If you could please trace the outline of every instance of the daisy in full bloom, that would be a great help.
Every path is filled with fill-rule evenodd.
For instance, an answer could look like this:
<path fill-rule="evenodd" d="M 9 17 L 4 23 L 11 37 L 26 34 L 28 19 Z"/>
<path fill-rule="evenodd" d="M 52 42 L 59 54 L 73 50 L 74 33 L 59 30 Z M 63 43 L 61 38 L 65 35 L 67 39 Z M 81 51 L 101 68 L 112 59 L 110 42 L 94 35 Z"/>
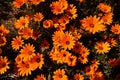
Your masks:
<path fill-rule="evenodd" d="M 31 65 L 29 61 L 25 61 L 25 62 L 22 61 L 21 63 L 17 64 L 19 74 L 18 72 L 18 74 L 22 76 L 26 76 L 31 75 L 31 71 L 35 70 L 34 69 Z"/>
<path fill-rule="evenodd" d="M 63 11 L 66 10 L 68 6 L 68 2 L 65 0 L 60 0 L 58 1 L 52 2 L 50 5 L 51 11 L 52 9 L 53 14 L 57 15 L 65 12 Z"/>
<path fill-rule="evenodd" d="M 107 42 L 97 42 L 94 48 L 95 48 L 97 53 L 101 54 L 108 53 L 109 52 L 111 48 L 110 49 L 110 44 Z"/>
<path fill-rule="evenodd" d="M 99 3 L 97 7 L 103 12 L 107 13 L 111 12 L 111 6 L 108 5 L 103 3 Z"/>
<path fill-rule="evenodd" d="M 104 24 L 110 25 L 112 23 L 113 19 L 113 13 L 112 12 L 110 13 L 106 13 L 102 18 Z"/>
<path fill-rule="evenodd" d="M 115 34 L 120 34 L 120 25 L 118 24 L 116 24 L 111 27 L 111 31 Z"/>
<path fill-rule="evenodd" d="M 15 24 L 15 28 L 18 29 L 22 29 L 26 27 L 28 27 L 29 22 L 28 18 L 26 18 L 22 16 L 21 18 L 20 16 L 20 20 L 19 18 Z"/>
<path fill-rule="evenodd" d="M 19 50 L 20 46 L 21 48 L 24 43 L 22 39 L 21 40 L 21 36 L 18 37 L 17 35 L 15 39 L 14 37 L 13 40 L 11 44 L 12 44 L 12 48 L 16 50 Z"/>
<path fill-rule="evenodd" d="M 32 59 L 34 55 L 35 57 L 35 52 L 34 54 L 35 50 L 35 48 L 32 44 L 31 46 L 29 42 L 28 44 L 24 44 L 26 45 L 22 47 L 24 48 L 20 50 L 20 57 L 23 58 L 23 61 L 31 60 L 31 57 Z"/>
<path fill-rule="evenodd" d="M 34 56 L 33 57 L 31 60 L 32 66 L 36 68 L 39 67 L 37 68 L 41 69 L 44 63 L 44 60 L 43 55 L 38 53 L 39 54 L 37 54 Z"/>
<path fill-rule="evenodd" d="M 39 12 L 40 13 L 36 13 L 33 18 L 34 20 L 39 22 L 42 21 L 43 17 L 44 18 L 43 14 Z"/>
<path fill-rule="evenodd" d="M 11 68 L 8 66 L 10 63 L 6 57 L 4 57 L 0 56 L 0 74 L 4 74 L 7 70 L 7 69 Z"/>
<path fill-rule="evenodd" d="M 65 70 L 63 69 L 58 69 L 52 73 L 55 74 L 53 76 L 53 80 L 68 80 L 68 78 L 66 74 L 65 75 Z"/>
<path fill-rule="evenodd" d="M 74 75 L 74 80 L 84 80 L 84 78 L 82 74 L 78 73 L 77 73 L 75 74 Z"/>
<path fill-rule="evenodd" d="M 65 49 L 67 49 L 71 50 L 75 44 L 74 36 L 71 35 L 71 33 L 65 32 L 65 33 L 62 37 L 61 42 L 60 42 L 62 47 Z"/>
<path fill-rule="evenodd" d="M 42 73 L 41 75 L 37 75 L 36 79 L 35 77 L 34 80 L 46 80 L 46 78 Z"/>
<path fill-rule="evenodd" d="M 96 32 L 105 31 L 106 29 L 104 24 L 103 26 L 103 21 L 99 18 L 101 17 L 92 16 L 94 17 L 91 16 L 89 17 L 87 17 L 82 20 L 80 20 L 82 24 L 82 28 L 89 32 L 90 33 L 95 34 Z"/>
<path fill-rule="evenodd" d="M 77 11 L 76 6 L 72 5 L 74 4 L 69 4 L 68 7 L 65 12 L 66 12 L 66 16 L 70 19 L 77 19 L 75 18 L 79 15 L 77 15 Z"/>
<path fill-rule="evenodd" d="M 4 46 L 5 45 L 7 41 L 5 37 L 3 36 L 4 37 L 0 36 L 0 46 Z"/>

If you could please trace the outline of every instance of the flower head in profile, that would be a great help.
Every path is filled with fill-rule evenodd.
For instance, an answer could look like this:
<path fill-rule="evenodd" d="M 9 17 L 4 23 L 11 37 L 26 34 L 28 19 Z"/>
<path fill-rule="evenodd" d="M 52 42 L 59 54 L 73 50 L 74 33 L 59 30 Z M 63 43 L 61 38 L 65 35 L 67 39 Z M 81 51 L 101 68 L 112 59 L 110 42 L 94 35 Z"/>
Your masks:
<path fill-rule="evenodd" d="M 35 5 L 41 4 L 39 3 L 46 1 L 44 0 L 30 0 L 30 3 L 34 4 Z"/>
<path fill-rule="evenodd" d="M 4 74 L 7 70 L 7 69 L 11 68 L 8 66 L 10 63 L 7 58 L 8 57 L 4 57 L 0 56 L 0 74 Z"/>
<path fill-rule="evenodd" d="M 99 18 L 101 17 L 92 16 L 94 17 L 91 16 L 89 17 L 87 17 L 82 20 L 81 19 L 82 27 L 82 28 L 89 32 L 90 33 L 95 34 L 96 32 L 105 31 L 106 29 L 105 25 L 103 25 L 103 21 Z"/>
<path fill-rule="evenodd" d="M 37 75 L 36 79 L 35 77 L 34 80 L 46 80 L 46 77 L 42 74 L 38 75 Z"/>
<path fill-rule="evenodd" d="M 14 7 L 19 8 L 25 3 L 28 1 L 26 0 L 17 0 L 13 1 L 13 3 Z"/>
<path fill-rule="evenodd" d="M 35 48 L 32 44 L 31 46 L 29 42 L 28 44 L 24 44 L 26 45 L 22 47 L 24 48 L 20 50 L 20 57 L 23 58 L 23 61 L 31 60 L 31 57 L 32 59 L 35 54 L 34 51 L 35 53 Z"/>
<path fill-rule="evenodd" d="M 109 43 L 107 42 L 97 42 L 95 46 L 96 52 L 100 54 L 108 53 L 109 52 L 111 48 Z"/>
<path fill-rule="evenodd" d="M 16 36 L 16 38 L 13 38 L 13 40 L 11 44 L 12 44 L 12 48 L 16 50 L 19 50 L 20 46 L 21 48 L 24 43 L 22 39 L 21 40 L 21 36 Z"/>
<path fill-rule="evenodd" d="M 53 72 L 53 80 L 68 80 L 68 78 L 66 74 L 65 75 L 65 70 L 63 69 L 57 69 L 57 70 Z"/>

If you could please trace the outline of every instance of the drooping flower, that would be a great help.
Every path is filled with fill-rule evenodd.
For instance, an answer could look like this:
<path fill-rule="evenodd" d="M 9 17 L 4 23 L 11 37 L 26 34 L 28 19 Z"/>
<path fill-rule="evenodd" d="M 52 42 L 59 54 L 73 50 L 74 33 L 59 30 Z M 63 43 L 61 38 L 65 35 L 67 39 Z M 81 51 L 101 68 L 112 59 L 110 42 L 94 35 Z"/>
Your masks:
<path fill-rule="evenodd" d="M 26 27 L 28 27 L 29 21 L 28 19 L 22 16 L 21 18 L 20 16 L 20 20 L 19 18 L 15 24 L 15 28 L 18 29 L 22 29 Z"/>
<path fill-rule="evenodd" d="M 42 13 L 39 12 L 35 14 L 33 18 L 37 23 L 38 20 L 38 22 L 42 21 L 42 20 L 44 17 Z"/>
<path fill-rule="evenodd" d="M 20 46 L 21 48 L 24 43 L 22 39 L 21 40 L 21 36 L 16 36 L 16 38 L 13 38 L 13 40 L 11 44 L 12 44 L 12 48 L 16 50 L 19 50 Z"/>
<path fill-rule="evenodd" d="M 35 77 L 34 80 L 46 80 L 46 77 L 42 74 L 38 75 L 37 75 L 36 79 Z"/>
<path fill-rule="evenodd" d="M 84 78 L 82 74 L 78 73 L 77 73 L 75 74 L 74 75 L 74 80 L 84 80 Z"/>
<path fill-rule="evenodd" d="M 23 58 L 23 61 L 31 60 L 31 57 L 32 59 L 35 54 L 34 51 L 35 53 L 35 48 L 32 44 L 31 46 L 29 42 L 28 44 L 24 44 L 26 45 L 22 47 L 24 48 L 20 50 L 20 57 Z"/>
<path fill-rule="evenodd" d="M 53 78 L 53 80 L 68 80 L 68 78 L 66 74 L 65 75 L 65 70 L 63 69 L 57 69 L 57 70 L 52 73 L 54 73 Z"/>
<path fill-rule="evenodd" d="M 107 42 L 97 42 L 94 48 L 95 48 L 97 53 L 101 54 L 108 53 L 109 52 L 111 48 L 110 49 L 110 44 Z"/>
<path fill-rule="evenodd" d="M 3 36 L 4 37 L 0 36 L 0 46 L 4 46 L 5 45 L 7 41 L 5 37 Z"/>
<path fill-rule="evenodd" d="M 7 70 L 7 69 L 11 68 L 8 66 L 10 63 L 7 58 L 8 57 L 4 57 L 0 56 L 0 74 L 4 74 Z"/>
<path fill-rule="evenodd" d="M 118 24 L 116 24 L 111 27 L 111 31 L 115 34 L 120 34 L 120 25 Z"/>
<path fill-rule="evenodd" d="M 105 25 L 103 25 L 103 21 L 99 18 L 101 17 L 92 16 L 94 17 L 91 16 L 89 17 L 87 17 L 82 20 L 81 19 L 82 27 L 82 28 L 89 32 L 90 33 L 95 34 L 96 32 L 105 31 L 106 29 Z"/>
<path fill-rule="evenodd" d="M 39 54 L 37 54 L 34 56 L 33 57 L 31 60 L 31 64 L 33 67 L 41 69 L 44 63 L 44 60 L 43 55 L 38 53 Z"/>
<path fill-rule="evenodd" d="M 44 49 L 49 49 L 50 45 L 48 41 L 45 39 L 44 39 L 41 44 L 41 48 Z"/>
<path fill-rule="evenodd" d="M 31 38 L 35 40 L 38 38 L 40 38 L 41 34 L 39 30 L 35 30 L 34 28 L 32 35 L 32 37 Z"/>

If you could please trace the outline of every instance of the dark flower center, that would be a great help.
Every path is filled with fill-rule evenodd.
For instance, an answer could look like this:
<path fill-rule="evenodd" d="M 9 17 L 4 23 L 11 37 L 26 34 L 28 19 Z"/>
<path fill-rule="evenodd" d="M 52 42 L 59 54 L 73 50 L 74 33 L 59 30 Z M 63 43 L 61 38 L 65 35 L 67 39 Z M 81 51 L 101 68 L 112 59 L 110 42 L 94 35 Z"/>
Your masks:
<path fill-rule="evenodd" d="M 37 58 L 36 61 L 38 64 L 40 62 L 40 58 Z"/>
<path fill-rule="evenodd" d="M 66 44 L 69 45 L 71 43 L 68 41 L 66 41 Z"/>

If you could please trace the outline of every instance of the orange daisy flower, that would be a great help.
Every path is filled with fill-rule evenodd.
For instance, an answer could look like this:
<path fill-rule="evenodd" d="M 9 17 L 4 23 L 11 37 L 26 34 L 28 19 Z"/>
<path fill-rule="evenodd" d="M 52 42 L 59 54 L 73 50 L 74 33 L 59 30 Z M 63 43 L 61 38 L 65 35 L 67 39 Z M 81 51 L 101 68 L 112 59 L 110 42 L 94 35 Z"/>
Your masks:
<path fill-rule="evenodd" d="M 19 75 L 24 76 L 26 76 L 31 75 L 31 71 L 33 71 L 34 70 L 29 61 L 24 61 L 26 62 L 22 62 L 18 64 L 17 64 Z"/>
<path fill-rule="evenodd" d="M 4 25 L 1 25 L 0 28 L 0 36 L 6 36 L 10 31 L 6 29 Z"/>
<path fill-rule="evenodd" d="M 32 37 L 33 33 L 33 29 L 32 29 L 28 27 L 27 28 L 21 29 L 18 30 L 18 34 L 22 36 L 23 38 L 28 39 L 31 37 Z"/>
<path fill-rule="evenodd" d="M 117 41 L 113 38 L 112 38 L 108 40 L 108 42 L 112 48 L 113 47 L 117 44 Z"/>
<path fill-rule="evenodd" d="M 74 38 L 71 34 L 71 33 L 66 32 L 63 36 L 60 43 L 63 48 L 66 49 L 67 49 L 71 50 L 75 44 L 75 42 Z"/>
<path fill-rule="evenodd" d="M 115 34 L 120 34 L 120 25 L 118 24 L 116 24 L 111 27 L 111 31 Z"/>
<path fill-rule="evenodd" d="M 37 75 L 36 79 L 35 77 L 34 80 L 46 80 L 46 78 L 42 73 L 41 75 Z"/>
<path fill-rule="evenodd" d="M 32 59 L 31 60 L 32 66 L 36 68 L 39 67 L 37 68 L 41 69 L 44 63 L 44 60 L 43 55 L 38 53 L 39 54 L 34 55 Z"/>
<path fill-rule="evenodd" d="M 41 3 L 41 2 L 45 2 L 45 0 L 30 0 L 31 3 L 35 5 L 37 5 Z"/>
<path fill-rule="evenodd" d="M 52 39 L 53 40 L 53 44 L 58 46 L 62 45 L 60 43 L 62 38 L 64 34 L 64 32 L 62 31 L 58 31 L 54 32 Z"/>
<path fill-rule="evenodd" d="M 74 73 L 74 80 L 84 80 L 83 74 L 82 76 L 80 73 L 76 73 L 75 75 Z"/>
<path fill-rule="evenodd" d="M 53 21 L 51 20 L 45 20 L 43 23 L 43 27 L 47 29 L 47 28 L 51 28 L 53 25 Z"/>
<path fill-rule="evenodd" d="M 111 6 L 108 5 L 103 3 L 99 3 L 97 7 L 103 12 L 107 13 L 111 12 Z"/>
<path fill-rule="evenodd" d="M 73 51 L 76 53 L 80 53 L 81 49 L 83 46 L 81 42 L 75 42 L 75 44 L 73 48 Z"/>
<path fill-rule="evenodd" d="M 54 73 L 53 78 L 53 80 L 68 80 L 67 74 L 66 76 L 65 73 L 64 69 L 59 69 L 53 72 Z"/>
<path fill-rule="evenodd" d="M 19 8 L 28 0 L 16 0 L 14 1 L 13 2 L 14 7 Z"/>
<path fill-rule="evenodd" d="M 7 66 L 11 63 L 7 61 L 9 60 L 5 57 L 0 56 L 0 74 L 4 74 L 7 70 L 8 69 L 11 67 Z"/>
<path fill-rule="evenodd" d="M 67 16 L 63 16 L 58 20 L 59 24 L 64 26 L 69 23 L 69 18 Z"/>
<path fill-rule="evenodd" d="M 15 61 L 17 64 L 22 63 L 23 60 L 22 59 L 19 54 L 18 56 L 17 54 L 17 58 L 16 56 Z"/>
<path fill-rule="evenodd" d="M 77 61 L 77 57 L 75 56 L 70 55 L 70 56 L 67 57 L 67 61 L 65 62 L 69 65 L 67 66 L 75 66 Z"/>
<path fill-rule="evenodd" d="M 72 5 L 74 4 L 69 4 L 67 9 L 66 12 L 66 16 L 71 19 L 76 19 L 77 15 L 78 16 L 76 12 L 77 12 L 76 6 Z"/>
<path fill-rule="evenodd" d="M 37 22 L 38 20 L 38 22 L 42 21 L 43 17 L 44 18 L 43 14 L 39 12 L 40 13 L 36 13 L 33 18 L 35 22 L 36 21 Z"/>
<path fill-rule="evenodd" d="M 90 33 L 95 34 L 96 32 L 105 31 L 106 29 L 104 24 L 103 26 L 103 21 L 99 18 L 101 17 L 92 16 L 94 17 L 91 16 L 89 17 L 87 17 L 82 20 L 81 19 L 82 24 L 82 28 L 89 32 Z"/>
<path fill-rule="evenodd" d="M 96 52 L 100 54 L 108 53 L 111 48 L 110 49 L 110 44 L 107 42 L 97 42 L 95 46 Z"/>
<path fill-rule="evenodd" d="M 36 56 L 35 55 L 34 51 L 35 53 L 35 48 L 32 44 L 31 46 L 29 42 L 28 44 L 24 44 L 26 45 L 22 47 L 24 48 L 20 50 L 20 54 L 21 52 L 20 57 L 23 58 L 23 61 L 32 60 L 30 59 L 34 57 L 32 56 Z"/>
<path fill-rule="evenodd" d="M 17 35 L 15 39 L 14 37 L 12 42 L 11 40 L 12 44 L 11 42 L 12 46 L 12 48 L 16 50 L 19 50 L 20 46 L 21 48 L 24 43 L 22 39 L 21 40 L 21 36 L 18 37 Z"/>
<path fill-rule="evenodd" d="M 51 11 L 52 9 L 53 14 L 57 15 L 63 13 L 66 8 L 67 10 L 68 4 L 66 0 L 60 0 L 58 1 L 52 2 L 50 5 Z"/>
<path fill-rule="evenodd" d="M 102 18 L 104 24 L 110 25 L 112 23 L 113 19 L 113 13 L 106 13 Z"/>
<path fill-rule="evenodd" d="M 28 19 L 22 16 L 22 17 L 19 18 L 21 19 L 17 20 L 17 22 L 15 24 L 15 28 L 18 29 L 22 29 L 26 27 L 28 27 L 29 21 Z"/>
<path fill-rule="evenodd" d="M 4 46 L 6 43 L 7 42 L 5 37 L 0 36 L 0 46 Z"/>
<path fill-rule="evenodd" d="M 87 56 L 84 56 L 82 55 L 78 57 L 78 58 L 80 62 L 80 63 L 85 64 L 89 61 L 88 60 Z"/>

